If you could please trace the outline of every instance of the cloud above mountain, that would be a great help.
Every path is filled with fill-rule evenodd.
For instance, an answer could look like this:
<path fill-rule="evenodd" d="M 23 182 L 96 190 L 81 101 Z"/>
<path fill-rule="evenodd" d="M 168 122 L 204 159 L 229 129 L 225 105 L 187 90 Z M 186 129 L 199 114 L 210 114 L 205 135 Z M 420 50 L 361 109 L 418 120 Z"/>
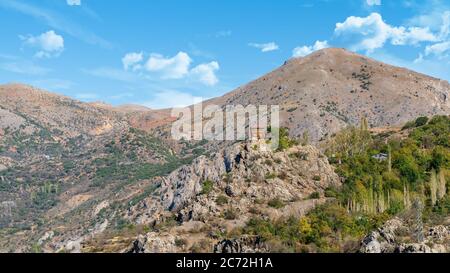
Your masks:
<path fill-rule="evenodd" d="M 314 45 L 310 46 L 302 46 L 294 48 L 293 53 L 293 57 L 303 57 L 312 53 L 315 51 L 330 47 L 327 40 L 323 41 L 316 41 Z"/>
<path fill-rule="evenodd" d="M 154 53 L 152 54 L 145 65 L 145 67 L 148 71 L 153 72 L 159 73 L 163 79 L 180 79 L 185 77 L 189 72 L 189 68 L 192 62 L 192 60 L 188 54 L 184 52 L 180 52 L 172 57 L 167 57 L 167 58 L 160 54 Z"/>
<path fill-rule="evenodd" d="M 422 42 L 435 42 L 439 41 L 439 37 L 426 27 L 415 27 L 393 26 L 385 22 L 379 13 L 373 13 L 366 17 L 360 17 L 352 16 L 347 18 L 344 22 L 336 24 L 335 33 L 337 36 L 354 38 L 357 42 L 351 45 L 352 50 L 359 51 L 364 50 L 370 53 L 377 49 L 382 48 L 387 43 L 394 45 L 416 45 Z"/>
<path fill-rule="evenodd" d="M 125 70 L 129 70 L 130 69 L 135 70 L 140 68 L 141 67 L 139 64 L 143 59 L 143 52 L 137 53 L 136 53 L 132 52 L 134 53 L 129 53 L 125 55 L 122 59 L 123 66 Z"/>
<path fill-rule="evenodd" d="M 249 43 L 248 45 L 255 48 L 260 49 L 262 53 L 268 52 L 275 51 L 279 49 L 279 46 L 274 42 L 270 42 L 268 43 Z"/>
<path fill-rule="evenodd" d="M 18 36 L 23 41 L 24 45 L 33 47 L 38 48 L 38 52 L 36 52 L 35 57 L 40 58 L 47 58 L 58 57 L 64 49 L 64 38 L 60 35 L 56 34 L 54 30 L 50 30 L 37 36 L 30 35 L 24 36 Z"/>
<path fill-rule="evenodd" d="M 208 86 L 215 86 L 219 81 L 216 73 L 220 68 L 218 61 L 214 61 L 207 63 L 202 63 L 192 67 L 194 60 L 185 52 L 181 51 L 170 58 L 158 53 L 151 53 L 148 58 L 148 60 L 144 62 L 144 52 L 137 53 L 135 52 L 128 53 L 122 58 L 122 62 L 124 70 L 131 70 L 137 72 L 146 73 L 158 77 L 162 80 L 181 80 L 183 79 L 192 81 L 196 81 Z"/>

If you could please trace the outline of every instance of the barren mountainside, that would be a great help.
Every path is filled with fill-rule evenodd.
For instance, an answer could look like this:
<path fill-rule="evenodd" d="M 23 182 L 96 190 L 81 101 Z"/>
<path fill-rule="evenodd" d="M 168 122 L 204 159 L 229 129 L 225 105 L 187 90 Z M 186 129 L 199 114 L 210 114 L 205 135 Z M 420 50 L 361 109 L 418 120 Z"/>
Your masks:
<path fill-rule="evenodd" d="M 319 140 L 334 133 L 350 124 L 357 125 L 363 116 L 367 118 L 371 127 L 380 127 L 399 126 L 419 116 L 428 116 L 450 113 L 450 84 L 445 81 L 427 76 L 407 69 L 391 66 L 358 54 L 347 51 L 343 49 L 332 48 L 318 51 L 303 58 L 295 58 L 288 61 L 281 67 L 270 73 L 219 98 L 212 99 L 206 103 L 225 105 L 247 104 L 260 105 L 280 105 L 282 125 L 291 129 L 291 134 L 300 137 L 306 130 L 314 140 Z"/>

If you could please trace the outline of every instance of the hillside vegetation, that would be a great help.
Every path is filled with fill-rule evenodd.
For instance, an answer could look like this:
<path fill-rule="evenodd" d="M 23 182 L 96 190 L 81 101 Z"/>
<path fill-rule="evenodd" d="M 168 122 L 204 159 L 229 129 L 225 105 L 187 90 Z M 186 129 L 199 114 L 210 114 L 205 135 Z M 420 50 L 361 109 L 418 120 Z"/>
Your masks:
<path fill-rule="evenodd" d="M 446 116 L 436 116 L 431 119 L 420 118 L 410 123 L 399 133 L 390 133 L 372 136 L 366 128 L 349 128 L 333 136 L 326 144 L 326 152 L 337 171 L 344 181 L 342 188 L 329 188 L 326 192 L 326 196 L 334 199 L 313 210 L 304 217 L 283 219 L 275 221 L 256 218 L 251 219 L 240 233 L 261 236 L 271 247 L 271 251 L 280 252 L 353 252 L 357 251 L 364 236 L 394 216 L 406 217 L 417 203 L 422 204 L 421 218 L 425 225 L 441 224 L 448 216 L 450 208 L 450 198 L 447 193 L 450 180 L 450 119 Z"/>

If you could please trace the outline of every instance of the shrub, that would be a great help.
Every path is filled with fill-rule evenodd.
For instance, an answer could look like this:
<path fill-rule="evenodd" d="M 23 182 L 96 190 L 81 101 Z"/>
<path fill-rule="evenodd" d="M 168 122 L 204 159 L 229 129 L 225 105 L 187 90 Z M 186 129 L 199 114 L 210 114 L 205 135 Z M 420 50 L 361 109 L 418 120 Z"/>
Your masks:
<path fill-rule="evenodd" d="M 182 238 L 176 238 L 175 241 L 175 245 L 178 247 L 182 247 L 186 245 L 187 243 L 186 239 Z"/>
<path fill-rule="evenodd" d="M 224 205 L 228 203 L 228 198 L 226 196 L 222 195 L 221 195 L 217 197 L 216 200 L 216 204 L 220 206 Z"/>
<path fill-rule="evenodd" d="M 338 191 L 337 189 L 333 187 L 330 187 L 326 189 L 324 193 L 324 196 L 328 198 L 337 198 L 338 196 Z"/>
<path fill-rule="evenodd" d="M 315 175 L 313 178 L 314 181 L 321 181 L 321 176 L 319 175 Z"/>
<path fill-rule="evenodd" d="M 265 180 L 269 180 L 277 178 L 277 174 L 275 173 L 269 173 L 271 174 L 267 174 L 265 178 L 267 179 Z"/>
<path fill-rule="evenodd" d="M 211 251 L 211 246 L 209 241 L 205 239 L 204 239 L 199 242 L 196 243 L 191 247 L 190 251 L 193 253 L 206 253 L 210 251 Z"/>
<path fill-rule="evenodd" d="M 320 193 L 318 192 L 313 192 L 315 193 L 310 194 L 309 199 L 320 199 Z"/>
<path fill-rule="evenodd" d="M 261 211 L 254 207 L 252 207 L 249 209 L 249 213 L 254 214 L 261 214 Z"/>
<path fill-rule="evenodd" d="M 205 182 L 204 180 L 203 187 L 201 193 L 202 195 L 206 195 L 212 192 L 214 185 L 214 183 L 210 180 L 206 180 Z"/>
<path fill-rule="evenodd" d="M 298 141 L 295 140 L 290 138 L 289 135 L 289 130 L 286 128 L 280 128 L 279 133 L 279 144 L 278 151 L 283 151 L 295 145 L 298 145 Z"/>
<path fill-rule="evenodd" d="M 407 122 L 402 128 L 402 130 L 405 130 L 410 129 L 415 127 L 415 122 L 411 121 L 409 122 Z"/>
<path fill-rule="evenodd" d="M 278 174 L 278 178 L 282 180 L 286 180 L 288 177 L 288 173 L 284 171 L 283 171 Z"/>
<path fill-rule="evenodd" d="M 415 127 L 420 127 L 426 125 L 428 123 L 429 119 L 428 117 L 420 117 L 416 119 L 415 123 Z"/>
<path fill-rule="evenodd" d="M 284 207 L 285 205 L 283 201 L 282 202 L 279 198 L 275 198 L 271 200 L 268 203 L 269 206 L 273 208 L 279 209 Z"/>
<path fill-rule="evenodd" d="M 309 156 L 309 154 L 308 153 L 300 152 L 294 152 L 289 155 L 289 157 L 294 158 L 296 158 L 300 160 L 308 160 Z"/>
<path fill-rule="evenodd" d="M 235 210 L 231 208 L 227 209 L 224 213 L 223 217 L 225 218 L 223 219 L 230 220 L 235 220 L 237 218 L 237 214 Z"/>

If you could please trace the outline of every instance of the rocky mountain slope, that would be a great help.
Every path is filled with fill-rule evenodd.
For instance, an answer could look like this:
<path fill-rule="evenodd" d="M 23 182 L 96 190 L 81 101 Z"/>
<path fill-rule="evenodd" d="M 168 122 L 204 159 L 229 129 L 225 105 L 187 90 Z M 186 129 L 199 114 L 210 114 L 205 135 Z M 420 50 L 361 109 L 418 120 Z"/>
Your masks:
<path fill-rule="evenodd" d="M 62 96 L 49 93 L 26 85 L 12 84 L 0 86 L 0 249 L 7 251 L 31 251 L 33 245 L 50 230 L 55 233 L 61 232 L 67 236 L 66 243 L 71 238 L 87 233 L 97 226 L 94 210 L 100 205 L 141 194 L 146 188 L 146 180 L 159 175 L 166 175 L 180 166 L 189 163 L 198 151 L 192 152 L 198 145 L 185 146 L 181 144 L 175 146 L 149 134 L 130 127 L 129 116 L 135 109 L 130 112 L 120 109 L 84 103 Z M 182 146 L 184 151 L 177 153 Z"/>
<path fill-rule="evenodd" d="M 296 146 L 282 152 L 263 152 L 247 143 L 236 144 L 208 157 L 202 156 L 193 161 L 191 165 L 183 166 L 166 177 L 154 179 L 153 193 L 130 208 L 124 217 L 133 223 L 153 227 L 151 232 L 141 235 L 133 244 L 132 249 L 126 248 L 120 251 L 147 252 L 170 252 L 211 251 L 218 239 L 232 233 L 236 228 L 245 226 L 246 222 L 253 216 L 274 219 L 292 216 L 299 217 L 318 204 L 325 203 L 324 190 L 330 187 L 339 187 L 341 182 L 324 155 L 312 146 Z M 83 251 L 102 251 L 111 247 L 110 241 L 98 241 L 92 240 L 84 244 Z"/>
<path fill-rule="evenodd" d="M 0 85 L 0 252 L 111 251 L 211 251 L 216 243 L 255 215 L 270 219 L 291 215 L 298 216 L 325 201 L 324 189 L 340 185 L 341 181 L 323 153 L 313 146 L 296 146 L 281 152 L 265 153 L 244 142 L 223 143 L 172 141 L 168 133 L 173 120 L 169 110 L 153 110 L 134 106 L 114 107 L 99 103 L 85 103 L 20 84 Z M 290 60 L 281 68 L 222 97 L 210 100 L 204 104 L 280 104 L 282 124 L 290 129 L 293 138 L 308 132 L 313 141 L 318 141 L 351 124 L 357 125 L 364 115 L 372 127 L 383 127 L 400 125 L 419 116 L 450 113 L 449 83 L 404 69 L 392 67 L 340 49 L 326 49 L 303 58 Z M 234 242 L 225 241 L 217 250 L 232 249 Z M 240 242 L 255 243 L 259 238 L 242 238 Z"/>

